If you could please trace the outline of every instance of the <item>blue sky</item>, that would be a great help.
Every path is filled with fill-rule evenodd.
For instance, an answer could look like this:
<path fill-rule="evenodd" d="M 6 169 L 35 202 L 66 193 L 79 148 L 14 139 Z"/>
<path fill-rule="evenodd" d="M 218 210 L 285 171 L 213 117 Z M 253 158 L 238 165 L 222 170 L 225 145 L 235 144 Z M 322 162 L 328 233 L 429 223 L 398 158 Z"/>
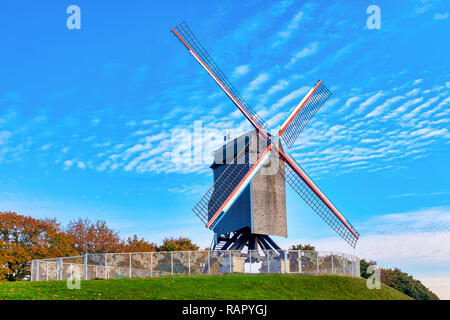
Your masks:
<path fill-rule="evenodd" d="M 0 12 L 0 36 L 2 40 L 0 93 L 0 210 L 10 210 L 37 217 L 54 217 L 64 223 L 79 217 L 105 220 L 125 237 L 134 233 L 158 243 L 166 236 L 189 236 L 204 247 L 209 246 L 212 235 L 192 213 L 191 208 L 212 183 L 211 152 L 220 145 L 224 132 L 229 131 L 233 137 L 250 129 L 247 121 L 168 30 L 184 19 L 244 97 L 276 131 L 289 112 L 317 80 L 321 79 L 333 94 L 308 126 L 290 152 L 362 235 L 355 254 L 372 259 L 387 267 L 398 266 L 421 279 L 443 297 L 450 298 L 450 131 L 450 82 L 449 5 L 444 1 L 255 1 L 170 1 L 136 1 L 132 4 L 121 1 L 75 1 L 41 2 L 21 0 L 2 5 Z M 322 250 L 353 251 L 290 190 L 287 197 L 289 237 L 275 239 L 284 247 L 297 243 L 312 243 Z M 183 142 L 175 136 L 180 130 L 185 133 L 188 151 L 201 146 L 202 156 L 179 162 L 173 160 L 174 151 Z M 66 8 L 73 3 L 81 7 L 81 30 L 68 30 Z M 381 30 L 368 30 L 366 8 L 373 3 L 381 8 Z M 191 139 L 195 126 L 203 128 L 203 140 Z"/>

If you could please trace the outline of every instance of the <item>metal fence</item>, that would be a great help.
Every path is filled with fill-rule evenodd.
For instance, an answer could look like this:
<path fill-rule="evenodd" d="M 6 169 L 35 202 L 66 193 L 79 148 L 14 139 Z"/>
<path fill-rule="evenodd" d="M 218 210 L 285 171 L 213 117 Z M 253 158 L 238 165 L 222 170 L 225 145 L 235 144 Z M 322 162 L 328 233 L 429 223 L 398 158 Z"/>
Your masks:
<path fill-rule="evenodd" d="M 357 257 L 347 254 L 318 251 L 292 250 L 282 250 L 258 251 L 254 250 L 243 253 L 239 251 L 184 251 L 129 253 L 113 253 L 89 254 L 82 256 L 34 260 L 31 264 L 31 281 L 39 281 L 77 279 L 89 280 L 94 279 L 128 278 L 139 277 L 155 277 L 167 275 L 218 275 L 226 273 L 241 273 L 256 274 L 279 273 L 304 274 L 329 274 L 353 276 L 360 276 L 360 261 Z"/>

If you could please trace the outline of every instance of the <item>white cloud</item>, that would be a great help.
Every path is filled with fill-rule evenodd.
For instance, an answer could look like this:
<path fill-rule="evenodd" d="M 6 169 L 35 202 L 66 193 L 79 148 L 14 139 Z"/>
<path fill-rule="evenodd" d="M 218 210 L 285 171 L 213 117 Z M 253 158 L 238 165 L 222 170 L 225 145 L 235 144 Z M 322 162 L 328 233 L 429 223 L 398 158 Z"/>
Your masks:
<path fill-rule="evenodd" d="M 270 76 L 268 73 L 261 73 L 254 79 L 250 82 L 246 89 L 246 92 L 247 94 L 257 90 L 261 87 L 260 86 L 267 82 L 269 80 Z"/>
<path fill-rule="evenodd" d="M 424 80 L 422 79 L 416 79 L 413 83 L 413 85 L 415 85 L 419 84 Z"/>
<path fill-rule="evenodd" d="M 234 110 L 231 114 L 230 112 L 229 117 L 233 119 L 237 119 L 241 117 L 242 117 L 242 112 L 238 109 Z"/>
<path fill-rule="evenodd" d="M 407 97 L 409 97 L 417 95 L 420 91 L 420 89 L 416 88 L 412 90 L 407 93 L 406 94 Z"/>
<path fill-rule="evenodd" d="M 338 110 L 338 112 L 342 112 L 349 108 L 352 104 L 360 100 L 360 97 L 358 96 L 354 96 L 349 98 L 348 98 L 345 103 L 343 107 L 342 108 Z"/>
<path fill-rule="evenodd" d="M 330 109 L 335 106 L 335 105 L 339 103 L 340 99 L 338 98 L 334 98 L 326 101 L 324 105 L 322 107 L 322 112 L 327 112 L 326 110 Z"/>
<path fill-rule="evenodd" d="M 366 108 L 374 103 L 381 97 L 385 95 L 385 93 L 380 91 L 374 95 L 370 97 L 365 101 L 361 103 L 359 107 L 355 111 L 356 114 L 359 114 L 363 112 Z"/>
<path fill-rule="evenodd" d="M 434 16 L 434 20 L 446 20 L 449 16 L 449 14 L 447 13 L 436 13 Z"/>
<path fill-rule="evenodd" d="M 442 101 L 434 108 L 423 113 L 422 116 L 424 117 L 428 117 L 432 114 L 439 110 L 444 106 L 449 104 L 450 102 L 450 96 L 448 97 Z"/>
<path fill-rule="evenodd" d="M 445 278 L 441 277 L 431 276 L 427 274 L 421 275 L 423 274 L 414 275 L 414 277 L 418 279 L 427 287 L 431 289 L 431 291 L 438 295 L 438 297 L 442 300 L 450 300 L 450 277 Z"/>
<path fill-rule="evenodd" d="M 236 79 L 240 78 L 245 75 L 250 71 L 250 65 L 246 64 L 248 65 L 243 65 L 236 67 L 236 68 L 232 74 L 232 77 Z"/>
<path fill-rule="evenodd" d="M 378 116 L 391 106 L 393 104 L 402 99 L 404 99 L 405 98 L 401 96 L 397 96 L 392 98 L 387 99 L 384 103 L 377 107 L 371 112 L 366 115 L 365 118 L 373 117 L 377 117 Z"/>
<path fill-rule="evenodd" d="M 2 131 L 0 131 L 0 145 L 4 144 L 12 135 L 11 132 L 4 130 Z"/>
<path fill-rule="evenodd" d="M 369 220 L 365 226 L 370 228 L 372 232 L 393 234 L 391 233 L 410 232 L 448 232 L 450 237 L 450 207 L 437 207 L 433 208 L 430 208 L 414 211 L 395 213 L 382 215 Z M 450 250 L 450 244 L 447 249 Z M 450 262 L 450 254 L 448 258 Z"/>
<path fill-rule="evenodd" d="M 273 128 L 277 125 L 281 125 L 281 122 L 285 120 L 288 114 L 287 112 L 278 112 L 280 113 L 276 113 L 275 116 L 274 116 L 267 121 L 268 125 Z"/>
<path fill-rule="evenodd" d="M 411 106 L 421 102 L 423 100 L 423 96 L 412 100 L 409 100 L 402 104 L 402 105 L 392 112 L 384 117 L 384 119 L 389 119 L 394 117 L 404 112 Z"/>
<path fill-rule="evenodd" d="M 274 112 L 280 108 L 293 100 L 298 98 L 306 94 L 309 89 L 309 87 L 305 87 L 307 86 L 303 87 L 302 87 L 292 92 L 278 100 L 275 104 L 272 105 L 271 111 Z"/>
<path fill-rule="evenodd" d="M 360 100 L 360 97 L 356 96 L 354 97 L 352 97 L 347 100 L 345 104 L 345 108 L 348 108 L 351 104 Z"/>
<path fill-rule="evenodd" d="M 362 236 L 357 251 L 359 256 L 369 259 L 377 260 L 380 265 L 388 267 L 392 267 L 397 266 L 404 269 L 409 263 L 420 264 L 426 266 L 432 264 L 446 264 L 450 263 L 450 246 L 442 246 L 443 243 L 450 243 L 450 232 L 404 232 L 406 233 L 371 235 Z"/>
<path fill-rule="evenodd" d="M 290 37 L 292 32 L 296 30 L 299 26 L 299 24 L 304 14 L 302 11 L 300 11 L 296 13 L 290 21 L 285 31 L 280 32 L 278 35 L 281 37 L 286 38 Z"/>
<path fill-rule="evenodd" d="M 439 99 L 439 97 L 432 97 L 434 98 L 430 98 L 429 100 L 422 104 L 417 107 L 409 113 L 405 114 L 403 117 L 404 120 L 408 120 L 414 117 L 421 111 L 424 109 L 428 108 L 428 107 Z"/>
<path fill-rule="evenodd" d="M 392 195 L 388 196 L 388 198 L 392 199 L 408 197 L 412 197 L 417 196 L 417 193 L 401 193 L 403 194 Z"/>
<path fill-rule="evenodd" d="M 273 47 L 277 47 L 292 36 L 298 28 L 304 14 L 301 10 L 293 16 L 287 25 L 284 30 L 281 31 L 277 33 L 278 40 L 273 43 Z"/>
<path fill-rule="evenodd" d="M 77 163 L 77 167 L 83 170 L 86 168 L 86 164 L 82 161 L 78 161 Z"/>
<path fill-rule="evenodd" d="M 297 60 L 304 58 L 308 56 L 312 55 L 318 51 L 319 47 L 319 43 L 317 42 L 313 42 L 301 50 L 294 53 L 292 57 L 288 66 L 290 67 L 294 64 L 295 64 Z"/>
<path fill-rule="evenodd" d="M 335 62 L 337 60 L 348 54 L 356 45 L 357 44 L 352 43 L 348 43 L 348 44 L 342 47 L 335 53 L 331 59 L 331 61 Z"/>
<path fill-rule="evenodd" d="M 69 160 L 65 160 L 64 163 L 64 170 L 66 170 L 73 166 L 74 162 L 75 161 Z"/>
<path fill-rule="evenodd" d="M 276 84 L 269 88 L 268 92 L 267 90 L 267 95 L 271 95 L 284 89 L 289 85 L 289 81 L 285 80 L 279 80 Z"/>
<path fill-rule="evenodd" d="M 133 131 L 133 135 L 147 135 L 151 133 L 152 133 L 153 130 L 149 129 L 150 130 L 138 130 L 134 132 Z"/>
<path fill-rule="evenodd" d="M 51 148 L 52 145 L 51 144 L 47 144 L 42 146 L 41 147 L 40 149 L 44 151 L 45 151 Z"/>
<path fill-rule="evenodd" d="M 378 139 L 369 138 L 367 139 L 363 139 L 362 138 L 361 143 L 375 143 L 380 141 L 382 140 L 378 138 Z"/>
<path fill-rule="evenodd" d="M 210 186 L 200 185 L 181 185 L 183 186 L 171 187 L 167 189 L 170 193 L 175 193 L 189 195 L 202 195 L 206 192 L 207 192 Z"/>

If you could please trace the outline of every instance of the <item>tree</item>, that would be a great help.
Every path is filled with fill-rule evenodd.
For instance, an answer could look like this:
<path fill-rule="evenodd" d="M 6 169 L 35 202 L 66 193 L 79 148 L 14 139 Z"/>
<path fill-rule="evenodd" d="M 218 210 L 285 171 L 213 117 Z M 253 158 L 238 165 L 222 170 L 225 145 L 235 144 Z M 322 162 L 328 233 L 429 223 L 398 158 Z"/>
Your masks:
<path fill-rule="evenodd" d="M 88 219 L 83 220 L 81 218 L 76 221 L 71 221 L 67 228 L 67 233 L 69 236 L 79 254 L 94 253 L 120 252 L 123 247 L 123 243 L 118 234 L 107 226 L 105 221 L 99 220 L 92 222 Z"/>
<path fill-rule="evenodd" d="M 420 281 L 415 279 L 411 276 L 397 268 L 391 269 L 380 268 L 380 274 L 381 278 L 380 281 L 385 284 L 417 300 L 439 300 L 439 298 L 431 291 L 423 285 Z M 372 265 L 377 265 L 376 261 L 367 261 L 361 258 L 360 263 L 360 270 L 361 277 L 368 279 L 372 274 L 367 272 L 368 267 Z"/>
<path fill-rule="evenodd" d="M 54 257 L 59 257 L 71 255 L 77 255 L 68 236 L 62 231 L 60 226 L 55 219 L 35 219 L 30 217 L 19 215 L 13 212 L 0 212 L 0 280 L 16 281 L 25 279 L 30 273 L 31 260 Z"/>
<path fill-rule="evenodd" d="M 195 244 L 193 244 L 191 240 L 187 238 L 180 237 L 178 238 L 165 238 L 162 245 L 158 248 L 158 251 L 195 251 L 199 250 L 199 246 Z"/>
<path fill-rule="evenodd" d="M 383 269 L 382 267 L 381 271 L 381 281 L 387 285 L 397 290 L 402 292 L 411 297 L 417 300 L 440 300 L 437 296 L 420 282 L 420 281 L 415 279 L 411 276 L 397 268 L 393 269 Z"/>
<path fill-rule="evenodd" d="M 309 244 L 305 245 L 299 244 L 297 245 L 293 245 L 288 249 L 291 250 L 308 250 L 315 251 L 315 247 Z"/>
<path fill-rule="evenodd" d="M 367 272 L 368 268 L 372 265 L 376 265 L 376 261 L 371 261 L 373 260 L 367 261 L 365 259 L 361 259 L 360 262 L 360 274 L 362 278 L 368 279 L 372 274 Z"/>
<path fill-rule="evenodd" d="M 132 237 L 128 237 L 128 239 L 124 242 L 122 251 L 127 252 L 152 252 L 157 251 L 158 247 L 155 243 L 151 243 L 142 238 L 140 239 L 135 235 Z"/>

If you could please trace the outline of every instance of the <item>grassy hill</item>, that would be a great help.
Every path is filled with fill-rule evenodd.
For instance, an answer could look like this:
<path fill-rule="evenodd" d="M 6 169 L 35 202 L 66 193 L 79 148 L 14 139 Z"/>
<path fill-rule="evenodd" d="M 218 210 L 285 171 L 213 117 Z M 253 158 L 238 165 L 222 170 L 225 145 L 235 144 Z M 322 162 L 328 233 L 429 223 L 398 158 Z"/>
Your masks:
<path fill-rule="evenodd" d="M 81 281 L 81 290 L 68 290 L 65 281 L 31 282 L 0 282 L 0 299 L 58 299 L 81 300 L 104 299 L 108 300 L 121 299 L 174 299 L 178 300 L 187 299 L 229 299 L 233 300 L 260 299 L 290 300 L 301 299 L 386 299 L 390 300 L 409 299 L 409 297 L 383 284 L 380 290 L 368 290 L 365 279 L 335 276 L 279 275 L 225 275 L 223 276 L 203 276 L 164 278 L 145 278 Z"/>

